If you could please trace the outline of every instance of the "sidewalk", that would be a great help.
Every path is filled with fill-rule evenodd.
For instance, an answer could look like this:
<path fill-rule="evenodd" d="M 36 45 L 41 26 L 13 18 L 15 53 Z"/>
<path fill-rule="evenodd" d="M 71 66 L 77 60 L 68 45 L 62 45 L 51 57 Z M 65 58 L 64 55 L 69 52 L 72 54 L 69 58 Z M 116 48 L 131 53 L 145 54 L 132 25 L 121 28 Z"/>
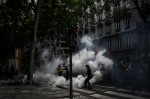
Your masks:
<path fill-rule="evenodd" d="M 0 85 L 0 99 L 69 99 L 69 91 L 68 89 L 64 89 L 56 87 L 54 87 L 46 85 L 2 85 L 4 86 Z M 73 99 L 91 99 L 85 96 L 83 96 L 79 93 L 75 92 L 73 93 L 74 95 Z"/>

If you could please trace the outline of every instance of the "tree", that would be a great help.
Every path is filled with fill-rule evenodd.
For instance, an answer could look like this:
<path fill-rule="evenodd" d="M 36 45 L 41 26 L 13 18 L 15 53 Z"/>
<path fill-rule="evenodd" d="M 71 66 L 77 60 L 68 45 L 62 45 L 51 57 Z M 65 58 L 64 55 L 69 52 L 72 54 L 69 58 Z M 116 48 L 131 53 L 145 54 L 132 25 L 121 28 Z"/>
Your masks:
<path fill-rule="evenodd" d="M 0 32 L 1 30 L 0 36 L 1 44 L 1 49 L 0 49 L 3 54 L 1 57 L 6 61 L 11 57 L 13 56 L 15 47 L 23 47 L 23 46 L 26 42 L 25 38 L 26 39 L 29 40 L 30 38 L 30 36 L 29 36 L 31 32 L 29 32 L 32 27 L 30 27 L 32 22 L 32 17 L 33 16 L 29 17 L 31 14 L 30 8 L 31 9 L 30 3 L 29 3 L 25 0 L 20 0 L 19 2 L 10 0 L 4 0 L 0 2 L 0 9 L 1 7 L 0 15 L 1 13 L 0 20 Z M 29 26 L 28 27 L 28 28 L 25 27 Z M 28 36 L 28 37 L 25 36 L 29 35 Z M 31 21 L 26 21 L 29 20 Z"/>
<path fill-rule="evenodd" d="M 32 84 L 33 74 L 34 56 L 35 51 L 36 37 L 37 35 L 37 39 L 45 38 L 48 38 L 49 36 L 49 42 L 50 40 L 52 47 L 53 45 L 54 52 L 55 50 L 57 45 L 56 44 L 56 40 L 62 39 L 63 35 L 67 35 L 63 32 L 71 26 L 74 25 L 76 25 L 77 22 L 82 15 L 82 9 L 83 5 L 85 5 L 89 2 L 84 3 L 83 1 L 82 3 L 78 0 L 71 0 L 73 1 L 67 0 L 59 0 L 51 1 L 53 0 L 48 0 L 46 1 L 42 1 L 41 4 L 41 8 L 39 12 L 39 10 L 37 10 L 39 14 L 39 28 L 36 34 L 37 34 L 36 36 L 35 34 L 36 29 L 34 27 L 34 40 L 32 44 L 31 54 L 31 58 L 30 62 L 28 78 L 31 85 Z M 38 0 L 37 6 L 36 8 L 38 9 L 38 5 L 39 1 Z M 88 3 L 91 5 L 92 5 L 92 3 Z M 36 13 L 35 16 L 36 17 L 37 17 Z M 42 39 L 44 40 L 46 39 Z"/>
<path fill-rule="evenodd" d="M 84 12 L 84 10 L 90 6 L 94 8 L 94 1 L 92 0 L 86 0 L 88 1 L 80 0 L 41 0 L 35 3 L 35 0 L 22 0 L 16 1 L 8 0 L 4 0 L 0 1 L 0 2 L 0 9 L 1 7 L 0 15 L 1 13 L 0 20 L 0 28 L 1 34 L 0 32 L 1 47 L 1 51 L 5 53 L 3 54 L 5 55 L 1 56 L 7 58 L 4 60 L 6 60 L 14 54 L 14 50 L 10 50 L 10 49 L 14 49 L 16 47 L 24 48 L 24 46 L 29 45 L 28 48 L 31 53 L 30 66 L 30 70 L 28 78 L 30 79 L 30 83 L 32 82 L 32 78 L 34 59 L 34 55 L 35 45 L 37 40 L 42 42 L 44 41 L 40 39 L 43 38 L 48 38 L 51 43 L 53 47 L 54 52 L 56 48 L 56 42 L 61 39 L 66 39 L 64 38 L 66 35 L 66 31 L 72 26 L 76 25 L 76 23 L 80 21 L 83 17 L 89 17 L 93 16 L 89 13 Z M 40 9 L 39 8 L 38 6 L 40 1 L 41 1 L 41 6 L 40 11 L 36 9 Z M 38 30 L 37 32 L 37 28 L 38 22 L 39 24 Z M 38 15 L 39 16 L 39 23 L 38 21 Z"/>
<path fill-rule="evenodd" d="M 39 19 L 39 14 L 40 10 L 41 0 L 38 0 L 36 9 L 35 12 L 36 10 L 35 14 L 35 18 L 34 31 L 34 35 L 31 48 L 31 53 L 30 60 L 29 71 L 28 76 L 29 84 L 32 84 L 33 82 L 33 71 L 34 61 L 35 47 L 37 39 L 37 34 Z"/>

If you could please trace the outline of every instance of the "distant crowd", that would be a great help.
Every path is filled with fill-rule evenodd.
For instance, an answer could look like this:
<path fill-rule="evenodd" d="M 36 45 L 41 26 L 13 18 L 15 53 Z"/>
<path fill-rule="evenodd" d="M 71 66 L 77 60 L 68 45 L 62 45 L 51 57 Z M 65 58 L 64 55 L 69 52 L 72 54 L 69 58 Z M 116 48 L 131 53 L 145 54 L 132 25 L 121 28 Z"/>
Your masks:
<path fill-rule="evenodd" d="M 133 91 L 140 91 L 145 90 L 150 91 L 150 65 L 148 61 L 140 60 L 142 59 L 138 58 L 134 60 L 124 59 L 123 59 L 119 61 L 115 61 L 112 69 L 107 71 L 106 76 L 105 78 L 107 83 L 111 84 L 117 88 L 129 88 L 129 87 L 133 89 Z"/>

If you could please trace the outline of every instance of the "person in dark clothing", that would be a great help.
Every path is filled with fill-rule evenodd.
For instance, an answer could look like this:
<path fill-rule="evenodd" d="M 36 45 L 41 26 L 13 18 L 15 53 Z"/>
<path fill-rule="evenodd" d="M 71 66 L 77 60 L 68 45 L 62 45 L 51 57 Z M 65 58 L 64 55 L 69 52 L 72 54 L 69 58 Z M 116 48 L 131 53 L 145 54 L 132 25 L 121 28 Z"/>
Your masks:
<path fill-rule="evenodd" d="M 87 71 L 86 75 L 87 73 L 87 79 L 86 77 L 84 84 L 86 88 L 87 83 L 88 83 L 90 87 L 90 82 L 89 81 L 92 77 L 91 69 L 90 69 L 89 65 L 86 65 Z"/>
<path fill-rule="evenodd" d="M 142 88 L 148 88 L 149 83 L 148 82 L 148 74 L 149 70 L 148 67 L 148 63 L 146 62 L 141 61 L 143 62 L 141 62 L 142 68 Z"/>
<path fill-rule="evenodd" d="M 69 71 L 68 66 L 64 66 L 66 67 L 62 70 L 66 70 L 66 75 L 65 76 L 67 81 L 69 78 Z"/>
<path fill-rule="evenodd" d="M 104 64 L 102 64 L 100 70 L 100 71 L 103 75 L 103 80 L 102 80 L 105 85 L 108 81 L 107 77 L 108 78 L 107 76 L 108 72 L 106 70 L 104 66 Z"/>
<path fill-rule="evenodd" d="M 113 67 L 113 83 L 116 88 L 119 88 L 123 86 L 123 70 L 122 65 L 117 62 L 116 61 Z"/>
<path fill-rule="evenodd" d="M 141 83 L 142 75 L 142 71 L 141 60 L 139 58 L 134 61 L 133 72 L 133 91 L 141 91 Z"/>
<path fill-rule="evenodd" d="M 122 78 L 123 82 L 123 86 L 121 87 L 127 87 L 128 83 L 128 79 L 129 73 L 128 64 L 129 64 L 125 59 L 123 60 L 122 60 L 120 64 L 121 64 L 122 69 L 122 73 L 123 79 Z"/>

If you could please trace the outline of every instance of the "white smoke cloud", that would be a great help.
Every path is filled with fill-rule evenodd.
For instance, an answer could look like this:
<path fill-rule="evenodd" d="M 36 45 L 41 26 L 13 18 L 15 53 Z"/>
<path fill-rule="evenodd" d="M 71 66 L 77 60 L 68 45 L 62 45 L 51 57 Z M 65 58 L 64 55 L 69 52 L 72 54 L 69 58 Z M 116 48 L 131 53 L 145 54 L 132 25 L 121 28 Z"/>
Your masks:
<path fill-rule="evenodd" d="M 62 76 L 57 76 L 55 79 L 55 83 L 52 85 L 57 86 L 63 86 L 66 85 L 64 86 L 69 85 L 69 81 L 65 81 L 67 80 Z"/>
<path fill-rule="evenodd" d="M 92 49 L 88 49 L 87 51 L 87 47 L 94 47 L 94 43 L 93 45 L 92 40 L 89 36 L 83 36 L 81 40 L 81 44 L 85 44 L 86 42 L 86 47 L 79 52 L 74 55 L 73 54 L 72 60 L 73 68 L 73 72 L 81 74 L 84 72 L 86 72 L 85 64 L 86 66 L 86 64 L 90 65 L 90 67 L 93 73 L 98 70 L 100 70 L 100 64 L 104 64 L 105 68 L 107 69 L 112 67 L 113 63 L 114 62 L 110 59 L 104 56 L 104 55 L 106 51 L 106 50 L 99 51 L 97 54 Z"/>
<path fill-rule="evenodd" d="M 104 53 L 107 51 L 105 50 L 101 51 L 96 55 L 96 61 L 95 59 L 96 63 L 98 63 L 105 64 L 103 65 L 107 68 L 111 68 L 113 64 L 113 61 L 107 57 L 104 56 Z"/>
<path fill-rule="evenodd" d="M 44 49 L 42 53 L 41 54 L 41 59 L 42 63 L 39 70 L 37 70 L 45 73 L 47 73 L 56 74 L 57 72 L 57 67 L 59 64 L 63 64 L 64 62 L 60 57 L 56 58 L 54 58 L 51 62 L 49 59 L 48 55 L 50 55 L 50 51 L 48 49 Z"/>
<path fill-rule="evenodd" d="M 102 80 L 102 72 L 101 74 L 100 70 L 96 71 L 92 74 L 94 75 L 92 79 L 89 81 L 92 83 L 96 83 L 94 82 Z"/>
<path fill-rule="evenodd" d="M 81 42 L 81 43 L 87 45 L 85 46 L 90 48 L 93 47 L 92 38 L 87 35 L 86 35 L 82 37 Z"/>
<path fill-rule="evenodd" d="M 88 62 L 88 61 L 93 59 L 94 57 L 94 52 L 92 51 L 87 51 L 86 48 L 82 50 L 81 49 L 80 53 L 78 53 L 74 55 L 73 54 L 72 60 L 73 68 L 73 72 L 80 73 L 81 73 L 86 70 L 85 66 Z"/>
<path fill-rule="evenodd" d="M 85 77 L 81 76 L 83 75 L 78 75 L 77 77 L 73 77 L 73 87 L 75 87 L 82 88 L 84 85 Z"/>
<path fill-rule="evenodd" d="M 93 76 L 93 77 L 90 81 L 91 83 L 95 83 L 96 81 L 100 81 L 102 78 L 102 74 L 100 71 L 101 64 L 105 64 L 104 65 L 106 69 L 111 68 L 112 64 L 113 66 L 113 61 L 110 59 L 104 56 L 104 54 L 106 51 L 107 50 L 100 51 L 96 54 L 92 49 L 94 46 L 93 42 L 92 44 L 92 39 L 88 36 L 84 36 L 81 40 L 81 44 L 85 44 L 85 48 L 81 49 L 80 50 L 80 51 L 72 56 L 72 68 L 73 74 L 77 74 L 77 76 L 75 77 L 73 77 L 73 85 L 74 87 L 78 87 L 80 88 L 84 86 L 84 82 L 86 77 L 85 75 L 86 71 L 85 65 L 87 64 L 90 66 Z M 41 58 L 42 63 L 40 69 L 37 70 L 34 74 L 34 81 L 37 82 L 45 82 L 49 84 L 54 86 L 58 86 L 69 85 L 69 79 L 67 82 L 66 79 L 62 76 L 58 76 L 57 73 L 57 68 L 59 64 L 64 64 L 64 62 L 60 57 L 56 58 L 55 58 L 51 61 L 50 62 L 48 57 L 50 54 L 48 49 L 44 49 L 40 56 Z M 67 65 L 69 65 L 69 59 L 68 57 L 66 64 Z M 65 74 L 65 71 L 63 71 L 63 74 Z M 87 49 L 88 47 L 88 51 Z"/>

